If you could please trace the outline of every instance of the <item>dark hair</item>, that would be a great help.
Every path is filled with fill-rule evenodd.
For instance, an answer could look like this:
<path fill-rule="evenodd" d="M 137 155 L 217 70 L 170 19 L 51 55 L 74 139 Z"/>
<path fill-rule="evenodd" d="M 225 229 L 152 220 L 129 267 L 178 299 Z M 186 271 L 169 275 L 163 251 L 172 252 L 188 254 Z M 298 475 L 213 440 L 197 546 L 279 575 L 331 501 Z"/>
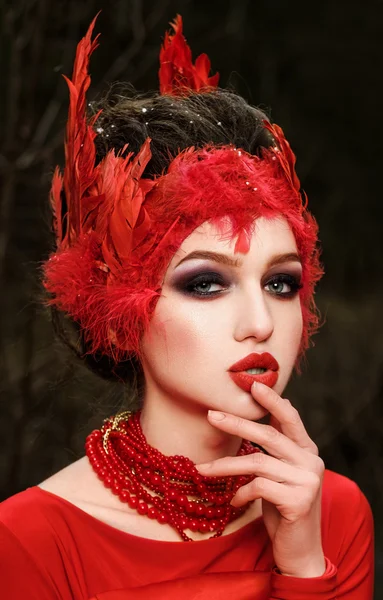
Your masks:
<path fill-rule="evenodd" d="M 102 110 L 94 126 L 98 134 L 95 141 L 98 163 L 111 149 L 120 150 L 128 143 L 128 151 L 137 152 L 147 137 L 151 137 L 151 147 L 152 157 L 146 168 L 144 175 L 149 176 L 161 175 L 167 168 L 171 160 L 182 150 L 192 146 L 199 148 L 211 143 L 217 146 L 231 144 L 254 155 L 263 147 L 269 147 L 273 141 L 271 134 L 263 128 L 263 121 L 268 118 L 263 111 L 251 106 L 241 97 L 232 91 L 219 89 L 206 93 L 196 93 L 183 97 L 166 96 L 155 93 L 139 95 L 129 86 L 119 85 L 112 86 L 104 100 L 88 104 L 91 116 Z M 134 389 L 134 395 L 139 396 L 144 383 L 142 370 L 138 360 L 134 357 L 116 365 L 110 357 L 87 354 L 87 349 L 79 326 L 53 309 L 53 321 L 57 334 L 75 354 L 83 360 L 88 368 L 105 378 L 130 382 Z"/>

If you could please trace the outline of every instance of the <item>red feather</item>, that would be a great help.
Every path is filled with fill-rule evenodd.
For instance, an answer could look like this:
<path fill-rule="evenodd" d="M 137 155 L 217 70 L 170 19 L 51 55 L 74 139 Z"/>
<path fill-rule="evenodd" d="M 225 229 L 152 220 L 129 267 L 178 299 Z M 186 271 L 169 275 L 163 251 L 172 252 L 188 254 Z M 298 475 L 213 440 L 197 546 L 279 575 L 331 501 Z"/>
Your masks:
<path fill-rule="evenodd" d="M 129 259 L 131 253 L 144 239 L 150 229 L 151 221 L 142 206 L 146 195 L 156 182 L 141 179 L 145 168 L 151 157 L 149 137 L 134 159 L 132 153 L 125 155 L 127 145 L 116 155 L 112 149 L 100 163 L 96 165 L 96 151 L 94 141 L 97 135 L 94 126 L 100 112 L 87 122 L 86 109 L 86 94 L 91 82 L 88 70 L 90 57 L 97 46 L 98 35 L 92 42 L 92 35 L 97 15 L 83 39 L 78 44 L 74 66 L 72 80 L 65 77 L 69 88 L 70 102 L 65 144 L 65 167 L 63 177 L 56 168 L 51 187 L 51 198 L 58 248 L 62 250 L 73 247 L 85 235 L 95 232 L 107 270 L 115 275 L 123 262 Z M 61 199 L 64 190 L 65 204 Z"/>
<path fill-rule="evenodd" d="M 166 95 L 181 96 L 190 94 L 191 91 L 207 91 L 218 87 L 219 73 L 209 78 L 210 66 L 210 60 L 206 54 L 201 54 L 196 60 L 194 66 L 192 60 L 192 53 L 183 34 L 182 16 L 178 15 L 172 24 L 174 35 L 166 31 L 164 42 L 160 52 L 160 67 L 159 71 L 160 93 Z"/>
<path fill-rule="evenodd" d="M 265 120 L 264 122 L 264 126 L 272 135 L 276 142 L 276 146 L 269 148 L 274 154 L 283 170 L 284 173 L 292 188 L 298 192 L 300 191 L 300 182 L 295 170 L 296 157 L 284 135 L 282 128 L 276 124 L 272 124 Z"/>
<path fill-rule="evenodd" d="M 67 206 L 66 227 L 63 239 L 58 240 L 60 247 L 64 248 L 72 245 L 82 232 L 81 200 L 86 194 L 88 189 L 94 182 L 98 171 L 94 169 L 95 157 L 94 141 L 96 134 L 93 128 L 86 120 L 86 93 L 90 84 L 90 77 L 88 72 L 89 58 L 97 46 L 98 35 L 92 42 L 92 35 L 96 19 L 94 18 L 85 36 L 78 44 L 73 72 L 72 81 L 65 77 L 69 88 L 70 100 L 69 112 L 66 130 L 65 155 L 66 162 L 63 179 L 63 184 Z"/>
<path fill-rule="evenodd" d="M 99 213 L 99 218 L 95 228 L 100 237 L 105 262 L 114 276 L 125 261 L 129 261 L 132 252 L 140 241 L 144 238 L 150 229 L 150 221 L 145 215 L 145 211 L 142 206 L 145 200 L 146 195 L 155 184 L 155 181 L 141 179 L 144 170 L 151 157 L 150 144 L 150 139 L 146 139 L 139 153 L 132 159 L 131 153 L 124 158 L 111 152 L 106 156 L 100 164 L 100 184 L 99 191 L 107 200 Z"/>
<path fill-rule="evenodd" d="M 63 178 L 60 172 L 58 167 L 56 167 L 52 180 L 50 194 L 50 201 L 53 213 L 53 218 L 54 228 L 57 240 L 62 240 L 62 199 L 61 195 L 63 188 Z"/>

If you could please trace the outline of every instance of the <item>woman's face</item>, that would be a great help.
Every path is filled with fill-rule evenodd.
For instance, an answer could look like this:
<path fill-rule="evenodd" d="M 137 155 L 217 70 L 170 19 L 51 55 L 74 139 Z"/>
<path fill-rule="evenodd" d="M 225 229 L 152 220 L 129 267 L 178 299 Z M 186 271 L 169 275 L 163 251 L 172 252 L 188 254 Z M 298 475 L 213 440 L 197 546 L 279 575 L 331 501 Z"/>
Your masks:
<path fill-rule="evenodd" d="M 169 265 L 163 281 L 162 291 L 148 329 L 142 340 L 143 364 L 146 385 L 145 396 L 181 404 L 187 410 L 219 409 L 253 420 L 259 419 L 265 415 L 265 410 L 255 402 L 250 393 L 237 385 L 230 375 L 231 366 L 252 353 L 270 353 L 279 365 L 277 381 L 269 384 L 280 394 L 284 391 L 296 360 L 302 333 L 302 315 L 298 290 L 302 271 L 293 234 L 286 220 L 280 217 L 271 220 L 262 217 L 256 220 L 248 254 L 234 254 L 235 241 L 224 239 L 215 226 L 207 221 L 186 238 Z M 220 259 L 208 258 L 207 253 L 220 254 Z M 238 266 L 230 265 L 231 261 L 238 261 Z M 204 258 L 195 253 L 206 253 Z"/>

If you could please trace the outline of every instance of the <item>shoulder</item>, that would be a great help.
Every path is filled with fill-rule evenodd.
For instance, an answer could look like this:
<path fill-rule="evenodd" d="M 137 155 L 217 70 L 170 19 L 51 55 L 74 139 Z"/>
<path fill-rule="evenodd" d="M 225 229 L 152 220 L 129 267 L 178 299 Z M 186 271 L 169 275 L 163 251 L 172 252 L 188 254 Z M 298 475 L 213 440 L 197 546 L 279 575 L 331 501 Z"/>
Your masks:
<path fill-rule="evenodd" d="M 322 492 L 322 533 L 324 546 L 328 547 L 328 554 L 336 555 L 339 561 L 340 554 L 355 551 L 362 555 L 371 554 L 373 545 L 373 518 L 369 502 L 357 484 L 349 478 L 329 470 L 325 470 Z"/>
<path fill-rule="evenodd" d="M 2 537 L 6 536 L 10 539 L 17 540 L 18 546 L 27 548 L 29 553 L 33 552 L 37 554 L 44 548 L 44 553 L 48 550 L 47 546 L 51 548 L 56 544 L 58 525 L 60 518 L 60 510 L 52 495 L 46 494 L 37 487 L 32 487 L 9 498 L 0 504 L 0 524 L 2 533 Z"/>
<path fill-rule="evenodd" d="M 31 487 L 26 490 L 12 496 L 0 503 L 0 522 L 11 530 L 18 529 L 21 515 L 23 515 L 23 520 L 27 517 L 31 525 L 36 524 L 38 527 L 40 519 L 44 519 L 44 506 L 47 502 L 44 496 L 40 492 L 39 488 L 35 487 Z"/>
<path fill-rule="evenodd" d="M 325 513 L 335 514 L 339 515 L 343 514 L 345 516 L 357 513 L 365 514 L 370 512 L 369 504 L 365 496 L 357 484 L 346 476 L 337 473 L 327 469 L 326 468 L 324 476 L 322 494 L 322 508 Z"/>
<path fill-rule="evenodd" d="M 80 534 L 84 513 L 72 510 L 75 506 L 88 512 L 87 506 L 102 504 L 104 490 L 97 479 L 89 470 L 87 463 L 84 459 L 80 459 L 39 484 L 15 495 L 0 503 L 0 523 L 5 527 L 16 537 L 32 548 L 38 544 L 46 546 L 60 539 L 66 542 L 73 541 L 73 528 Z"/>
<path fill-rule="evenodd" d="M 73 561 L 67 555 L 71 552 L 69 532 L 65 535 L 65 528 L 61 527 L 59 513 L 53 499 L 35 486 L 11 497 L 0 504 L 0 576 L 2 591 L 6 593 L 8 598 L 26 598 L 42 600 L 59 597 L 63 599 L 70 598 L 67 564 Z"/>

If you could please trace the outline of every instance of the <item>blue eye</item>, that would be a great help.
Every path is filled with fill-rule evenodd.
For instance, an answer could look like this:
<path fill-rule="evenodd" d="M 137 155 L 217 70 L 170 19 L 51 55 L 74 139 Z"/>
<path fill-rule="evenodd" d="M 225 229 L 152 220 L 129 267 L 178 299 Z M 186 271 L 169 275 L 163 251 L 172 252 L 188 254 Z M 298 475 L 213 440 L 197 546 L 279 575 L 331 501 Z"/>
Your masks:
<path fill-rule="evenodd" d="M 302 286 L 299 280 L 295 276 L 288 274 L 279 274 L 272 277 L 264 286 L 267 291 L 276 296 L 284 298 L 290 298 L 296 295 L 299 290 Z"/>
<path fill-rule="evenodd" d="M 190 282 L 185 285 L 184 290 L 189 294 L 195 296 L 214 296 L 218 295 L 222 291 L 219 289 L 212 289 L 210 288 L 218 286 L 221 288 L 225 287 L 226 285 L 223 279 L 219 274 L 215 273 L 204 273 L 194 278 L 191 282 Z"/>

